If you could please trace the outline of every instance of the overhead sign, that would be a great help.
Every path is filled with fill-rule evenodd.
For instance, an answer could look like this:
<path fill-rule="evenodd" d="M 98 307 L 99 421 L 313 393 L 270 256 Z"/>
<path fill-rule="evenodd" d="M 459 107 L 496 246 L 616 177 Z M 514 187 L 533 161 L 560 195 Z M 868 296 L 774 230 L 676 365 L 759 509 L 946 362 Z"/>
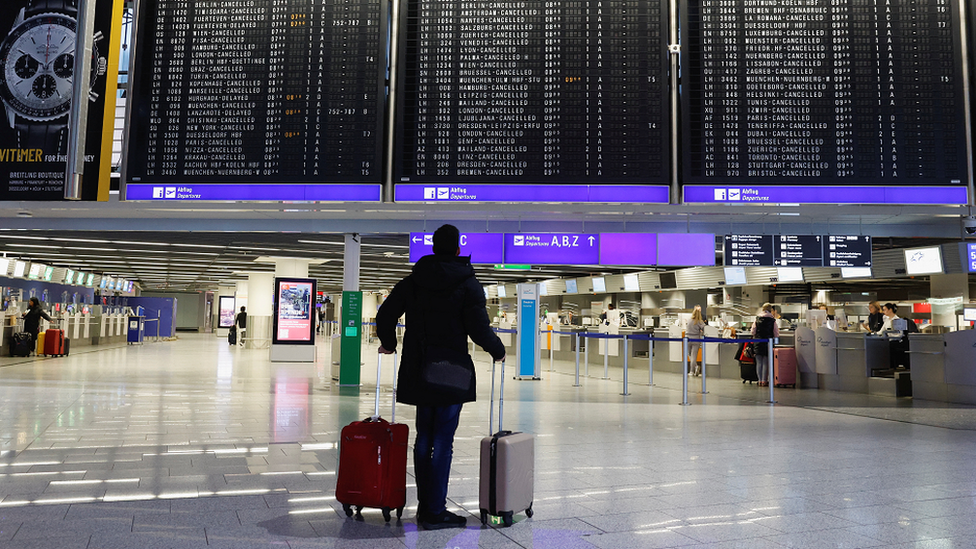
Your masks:
<path fill-rule="evenodd" d="M 976 272 L 976 243 L 967 243 L 967 257 L 968 271 L 972 273 Z"/>
<path fill-rule="evenodd" d="M 510 263 L 552 265 L 599 264 L 599 252 L 600 234 L 540 233 L 521 233 L 519 234 L 506 234 L 504 240 L 505 262 Z"/>
<path fill-rule="evenodd" d="M 823 251 L 822 235 L 780 235 L 773 238 L 774 246 L 774 264 L 778 266 L 809 267 L 823 267 Z"/>
<path fill-rule="evenodd" d="M 505 263 L 503 255 L 504 246 L 503 241 L 503 233 L 461 233 L 460 238 L 460 256 L 471 256 L 471 264 L 501 264 Z M 417 262 L 421 257 L 433 253 L 433 233 L 416 233 L 410 233 L 409 257 L 411 262 Z"/>
<path fill-rule="evenodd" d="M 724 265 L 729 266 L 773 266 L 773 235 L 726 235 L 724 247 Z"/>
<path fill-rule="evenodd" d="M 653 233 L 600 233 L 600 265 L 640 266 L 652 266 L 657 265 L 657 247 L 658 235 Z"/>
<path fill-rule="evenodd" d="M 824 239 L 824 267 L 872 267 L 872 240 L 870 236 L 860 236 L 826 235 Z"/>

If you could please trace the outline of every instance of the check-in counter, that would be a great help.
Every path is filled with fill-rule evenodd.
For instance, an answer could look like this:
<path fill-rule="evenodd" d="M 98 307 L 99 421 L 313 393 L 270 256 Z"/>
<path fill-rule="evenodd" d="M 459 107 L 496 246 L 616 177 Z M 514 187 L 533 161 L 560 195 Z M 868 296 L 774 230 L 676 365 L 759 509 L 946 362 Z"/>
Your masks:
<path fill-rule="evenodd" d="M 909 352 L 911 359 L 911 369 L 913 397 L 918 399 L 976 405 L 976 330 L 963 330 L 944 334 L 909 334 Z"/>

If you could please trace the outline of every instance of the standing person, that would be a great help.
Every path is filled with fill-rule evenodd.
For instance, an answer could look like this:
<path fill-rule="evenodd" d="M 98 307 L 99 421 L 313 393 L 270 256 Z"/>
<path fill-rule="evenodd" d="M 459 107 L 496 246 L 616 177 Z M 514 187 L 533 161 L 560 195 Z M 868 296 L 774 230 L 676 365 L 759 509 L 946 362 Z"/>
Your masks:
<path fill-rule="evenodd" d="M 868 305 L 869 315 L 868 320 L 865 325 L 869 332 L 879 332 L 884 322 L 885 317 L 881 310 L 881 306 L 878 301 L 871 301 Z"/>
<path fill-rule="evenodd" d="M 690 339 L 701 339 L 704 335 L 704 328 L 706 324 L 703 318 L 701 306 L 697 304 L 694 309 L 685 331 L 686 336 Z M 689 347 L 690 356 L 689 363 L 689 372 L 697 376 L 701 376 L 702 363 L 697 360 L 698 352 L 702 347 L 702 343 L 698 342 L 692 342 Z M 692 369 L 692 363 L 696 366 Z"/>
<path fill-rule="evenodd" d="M 42 308 L 37 297 L 30 297 L 28 309 L 23 315 L 24 321 L 24 331 L 31 335 L 32 344 L 37 341 L 40 323 L 41 318 L 53 323 L 53 320 Z"/>
<path fill-rule="evenodd" d="M 242 347 L 244 344 L 244 332 L 246 331 L 247 319 L 246 307 L 241 305 L 240 311 L 235 318 L 235 325 L 238 329 L 238 333 L 239 343 Z"/>
<path fill-rule="evenodd" d="M 427 530 L 465 526 L 467 518 L 453 514 L 445 508 L 453 451 L 453 443 L 463 403 L 476 400 L 475 379 L 472 371 L 470 388 L 463 397 L 447 396 L 433 389 L 424 381 L 422 369 L 424 355 L 428 346 L 436 346 L 467 357 L 467 337 L 489 352 L 494 360 L 504 360 L 506 354 L 504 345 L 491 329 L 487 313 L 484 292 L 474 273 L 469 257 L 460 257 L 458 228 L 443 224 L 433 235 L 433 254 L 422 257 L 414 266 L 411 274 L 398 283 L 379 309 L 376 319 L 377 333 L 381 343 L 379 353 L 392 354 L 397 348 L 396 322 L 405 312 L 407 320 L 398 380 L 397 402 L 416 406 L 416 439 L 414 449 L 415 474 L 418 493 L 418 522 Z"/>
<path fill-rule="evenodd" d="M 751 333 L 754 338 L 766 340 L 779 337 L 779 329 L 776 323 L 773 313 L 773 306 L 769 303 L 765 303 L 756 318 L 752 326 Z M 769 347 L 768 342 L 764 342 L 758 343 L 754 343 L 755 347 L 755 355 L 757 373 L 760 387 L 768 386 L 767 370 L 769 365 L 769 355 L 773 352 Z"/>

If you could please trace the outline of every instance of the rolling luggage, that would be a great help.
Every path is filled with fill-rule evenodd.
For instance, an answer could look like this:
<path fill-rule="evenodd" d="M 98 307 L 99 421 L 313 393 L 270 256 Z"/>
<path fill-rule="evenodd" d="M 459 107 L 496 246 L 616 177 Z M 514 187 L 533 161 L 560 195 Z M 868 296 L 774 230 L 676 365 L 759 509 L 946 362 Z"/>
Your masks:
<path fill-rule="evenodd" d="M 406 500 L 406 479 L 408 432 L 408 425 L 395 423 L 396 380 L 396 354 L 394 358 L 393 410 L 390 423 L 379 417 L 380 381 L 382 358 L 382 353 L 378 359 L 375 415 L 360 421 L 355 421 L 342 429 L 340 439 L 340 451 L 336 490 L 336 500 L 342 505 L 347 517 L 351 517 L 355 505 L 357 518 L 361 518 L 362 507 L 380 508 L 386 521 L 391 521 L 391 511 L 396 509 L 397 519 L 401 519 Z"/>
<path fill-rule="evenodd" d="M 63 356 L 68 356 L 70 348 L 70 339 L 65 337 L 64 342 Z"/>
<path fill-rule="evenodd" d="M 38 356 L 46 354 L 45 344 L 45 340 L 46 332 L 39 332 L 35 344 L 35 354 Z"/>
<path fill-rule="evenodd" d="M 501 517 L 505 526 L 512 526 L 515 513 L 522 511 L 530 518 L 534 515 L 532 507 L 534 496 L 534 437 L 530 434 L 503 430 L 502 423 L 503 414 L 504 360 L 501 369 L 501 381 L 499 395 L 499 431 L 491 435 L 494 397 L 494 363 L 492 370 L 491 402 L 489 412 L 489 436 L 482 439 L 480 457 L 480 476 L 479 499 L 482 524 L 487 524 L 489 515 Z"/>
<path fill-rule="evenodd" d="M 795 348 L 787 348 L 774 348 L 774 385 L 777 387 L 789 385 L 795 389 L 796 385 L 797 365 Z"/>
<path fill-rule="evenodd" d="M 30 333 L 24 332 L 17 332 L 12 335 L 10 343 L 10 356 L 15 357 L 26 357 L 30 355 L 33 347 L 33 339 Z"/>
<path fill-rule="evenodd" d="M 65 343 L 64 330 L 58 329 L 50 329 L 45 332 L 44 339 L 44 354 L 50 356 L 63 356 L 66 354 L 65 349 Z"/>
<path fill-rule="evenodd" d="M 236 326 L 231 326 L 228 333 L 228 343 L 233 346 L 237 344 L 237 330 Z"/>
<path fill-rule="evenodd" d="M 740 366 L 740 375 L 743 384 L 748 381 L 750 383 L 759 381 L 754 356 L 749 356 L 746 352 L 746 347 L 749 343 L 741 343 L 737 352 L 736 358 Z"/>

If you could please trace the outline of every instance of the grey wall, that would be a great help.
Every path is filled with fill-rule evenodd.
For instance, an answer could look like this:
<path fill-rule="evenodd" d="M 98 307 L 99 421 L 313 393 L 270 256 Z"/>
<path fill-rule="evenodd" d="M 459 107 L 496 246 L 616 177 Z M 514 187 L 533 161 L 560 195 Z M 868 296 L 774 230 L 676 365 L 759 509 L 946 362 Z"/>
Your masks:
<path fill-rule="evenodd" d="M 183 293 L 175 292 L 144 292 L 141 297 L 152 297 L 175 298 L 178 300 L 176 325 L 176 330 L 194 330 L 198 331 L 202 330 L 205 324 L 204 318 L 205 312 L 205 305 L 204 307 L 205 296 L 204 292 Z"/>

